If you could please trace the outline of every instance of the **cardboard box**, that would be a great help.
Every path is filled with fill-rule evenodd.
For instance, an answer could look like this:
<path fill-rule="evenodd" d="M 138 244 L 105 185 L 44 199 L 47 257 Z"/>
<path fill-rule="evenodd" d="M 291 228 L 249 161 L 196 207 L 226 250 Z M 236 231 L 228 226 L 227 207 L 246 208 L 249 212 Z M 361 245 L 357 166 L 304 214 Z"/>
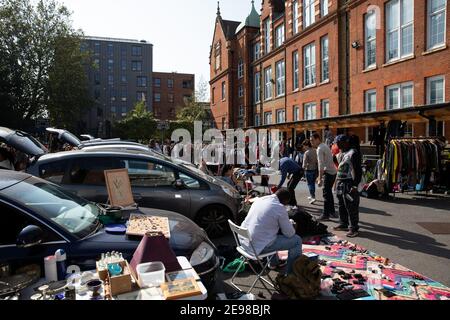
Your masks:
<path fill-rule="evenodd" d="M 107 272 L 107 277 L 110 288 L 111 295 L 114 296 L 130 292 L 132 291 L 132 283 L 133 279 L 128 262 L 123 260 L 120 264 L 123 269 L 123 273 L 118 276 L 110 276 L 109 272 Z"/>

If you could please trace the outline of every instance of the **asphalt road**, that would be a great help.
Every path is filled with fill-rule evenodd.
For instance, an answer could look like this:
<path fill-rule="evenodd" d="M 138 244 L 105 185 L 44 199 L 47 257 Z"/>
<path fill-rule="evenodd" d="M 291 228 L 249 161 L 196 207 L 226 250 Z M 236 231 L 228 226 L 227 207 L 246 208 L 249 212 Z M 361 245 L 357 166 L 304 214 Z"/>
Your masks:
<path fill-rule="evenodd" d="M 394 198 L 389 200 L 376 200 L 361 198 L 360 213 L 360 237 L 348 240 L 406 267 L 450 287 L 450 235 L 435 235 L 416 223 L 425 222 L 450 223 L 450 197 L 441 195 L 418 195 L 414 193 L 407 195 L 398 195 Z M 298 203 L 314 216 L 319 216 L 322 212 L 323 204 L 322 189 L 317 189 L 317 204 L 309 205 L 307 198 L 309 194 L 305 182 L 301 182 L 297 188 L 296 194 Z M 222 281 L 218 281 L 217 290 L 221 292 L 233 292 L 234 290 L 229 284 L 231 275 L 223 273 L 221 275 Z M 236 281 L 244 291 L 249 288 L 255 277 L 246 272 L 240 275 Z M 234 244 L 232 236 L 214 240 L 217 245 Z M 327 223 L 330 231 L 337 224 L 337 220 L 333 219 L 334 221 Z M 263 290 L 262 284 L 257 286 L 253 293 L 257 294 Z M 273 177 L 269 183 L 274 184 L 278 182 L 279 177 Z M 344 232 L 334 232 L 340 237 L 346 239 Z M 275 278 L 277 273 L 271 271 L 271 275 Z M 269 298 L 266 292 L 264 297 Z"/>

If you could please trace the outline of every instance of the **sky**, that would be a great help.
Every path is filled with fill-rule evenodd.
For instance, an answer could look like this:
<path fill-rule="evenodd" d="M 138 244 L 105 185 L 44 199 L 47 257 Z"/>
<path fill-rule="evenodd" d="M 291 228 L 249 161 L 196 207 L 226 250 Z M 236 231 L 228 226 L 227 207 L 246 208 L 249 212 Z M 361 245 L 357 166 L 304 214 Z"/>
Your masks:
<path fill-rule="evenodd" d="M 209 52 L 214 30 L 217 8 L 217 0 L 60 0 L 72 13 L 73 26 L 77 29 L 83 29 L 84 35 L 145 40 L 153 44 L 154 55 L 153 59 L 154 71 L 165 72 L 194 73 L 196 77 L 197 85 L 200 80 L 209 81 Z M 220 0 L 221 18 L 228 20 L 243 21 L 251 10 L 251 0 Z M 255 6 L 259 13 L 261 5 L 261 0 L 255 0 Z"/>

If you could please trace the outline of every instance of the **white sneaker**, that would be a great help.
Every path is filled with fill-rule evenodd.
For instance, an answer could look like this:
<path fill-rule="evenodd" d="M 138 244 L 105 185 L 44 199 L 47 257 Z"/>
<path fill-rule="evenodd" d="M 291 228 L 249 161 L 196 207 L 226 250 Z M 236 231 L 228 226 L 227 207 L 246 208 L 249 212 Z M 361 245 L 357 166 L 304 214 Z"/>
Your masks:
<path fill-rule="evenodd" d="M 306 199 L 311 200 L 312 200 L 312 197 L 310 196 Z"/>
<path fill-rule="evenodd" d="M 316 199 L 310 199 L 312 200 L 308 203 L 312 204 L 316 203 Z"/>

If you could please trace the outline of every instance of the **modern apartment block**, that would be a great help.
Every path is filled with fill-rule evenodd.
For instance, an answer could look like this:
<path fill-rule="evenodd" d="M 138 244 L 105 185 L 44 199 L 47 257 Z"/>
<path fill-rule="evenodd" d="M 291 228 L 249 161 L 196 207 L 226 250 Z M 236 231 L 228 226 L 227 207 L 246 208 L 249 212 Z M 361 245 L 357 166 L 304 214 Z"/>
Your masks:
<path fill-rule="evenodd" d="M 89 50 L 93 61 L 85 68 L 88 75 L 90 90 L 94 103 L 85 118 L 86 132 L 98 137 L 110 137 L 112 123 L 125 117 L 128 112 L 133 109 L 137 102 L 145 101 L 148 111 L 153 111 L 152 77 L 153 67 L 153 45 L 145 41 L 95 37 L 86 37 L 82 50 Z"/>
<path fill-rule="evenodd" d="M 193 74 L 170 73 L 154 72 L 153 75 L 153 109 L 155 118 L 162 120 L 175 120 L 177 111 L 186 105 L 186 101 L 194 96 L 195 92 L 195 75 Z"/>
<path fill-rule="evenodd" d="M 211 110 L 218 128 L 222 129 L 242 127 L 277 128 L 284 132 L 285 136 L 294 138 L 300 133 L 321 132 L 327 124 L 335 134 L 345 132 L 358 134 L 363 141 L 369 141 L 372 131 L 383 122 L 387 123 L 391 120 L 408 121 L 407 134 L 417 136 L 443 135 L 450 139 L 450 66 L 449 31 L 448 0 L 263 0 L 261 13 L 256 12 L 252 1 L 251 12 L 243 22 L 224 20 L 218 7 L 213 41 L 211 46 L 210 59 Z"/>

